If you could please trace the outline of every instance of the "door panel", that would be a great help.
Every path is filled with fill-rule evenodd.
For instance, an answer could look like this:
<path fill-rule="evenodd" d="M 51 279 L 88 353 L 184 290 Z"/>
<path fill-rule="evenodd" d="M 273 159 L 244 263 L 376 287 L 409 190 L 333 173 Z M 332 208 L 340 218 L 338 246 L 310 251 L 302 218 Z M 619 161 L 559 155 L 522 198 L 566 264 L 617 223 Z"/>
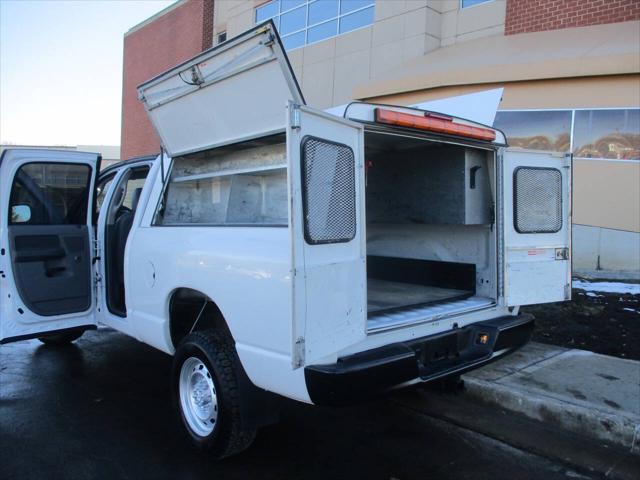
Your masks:
<path fill-rule="evenodd" d="M 99 155 L 81 152 L 21 149 L 5 151 L 0 161 L 0 209 L 3 213 L 0 224 L 0 343 L 36 336 L 49 332 L 79 327 L 91 327 L 95 326 L 94 303 L 94 290 L 92 285 L 93 193 L 96 175 L 99 169 Z"/>
<path fill-rule="evenodd" d="M 571 156 L 556 153 L 506 149 L 503 159 L 505 264 L 505 298 L 508 306 L 524 305 L 569 300 L 571 295 Z"/>
<path fill-rule="evenodd" d="M 360 125 L 302 106 L 289 104 L 290 124 L 287 132 L 294 272 L 293 285 L 293 314 L 294 368 L 317 362 L 366 337 L 366 271 L 365 267 L 363 133 Z"/>
<path fill-rule="evenodd" d="M 91 291 L 90 284 L 87 280 L 91 274 L 91 262 L 88 229 L 87 225 L 52 225 L 38 226 L 14 225 L 9 228 L 9 242 L 15 282 L 21 298 L 27 308 L 39 315 L 46 316 L 82 312 L 91 307 Z"/>

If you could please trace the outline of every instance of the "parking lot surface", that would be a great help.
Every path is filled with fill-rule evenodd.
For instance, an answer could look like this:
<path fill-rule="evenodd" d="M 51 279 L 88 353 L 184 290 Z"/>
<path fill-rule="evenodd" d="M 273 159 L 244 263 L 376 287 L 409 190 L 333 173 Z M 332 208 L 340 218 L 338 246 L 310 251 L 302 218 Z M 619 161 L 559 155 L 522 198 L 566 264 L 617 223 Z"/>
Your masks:
<path fill-rule="evenodd" d="M 62 348 L 45 346 L 35 340 L 0 346 L 0 478 L 97 479 L 187 478 L 264 479 L 302 478 L 307 479 L 345 478 L 389 479 L 462 478 L 489 479 L 588 478 L 566 466 L 513 448 L 484 436 L 414 411 L 389 398 L 353 407 L 335 409 L 315 407 L 282 400 L 281 422 L 262 429 L 252 447 L 241 455 L 218 462 L 211 461 L 205 454 L 194 451 L 181 432 L 170 399 L 170 357 L 114 331 L 102 329 L 87 333 L 76 343 Z"/>

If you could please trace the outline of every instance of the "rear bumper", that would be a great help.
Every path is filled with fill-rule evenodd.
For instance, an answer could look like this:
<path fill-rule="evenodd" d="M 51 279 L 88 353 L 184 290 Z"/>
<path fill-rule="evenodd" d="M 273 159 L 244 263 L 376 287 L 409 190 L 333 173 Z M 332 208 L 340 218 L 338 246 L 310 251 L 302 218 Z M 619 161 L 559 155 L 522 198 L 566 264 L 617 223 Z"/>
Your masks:
<path fill-rule="evenodd" d="M 308 392 L 313 403 L 321 405 L 334 405 L 358 402 L 405 384 L 425 382 L 474 369 L 511 352 L 529 342 L 534 326 L 534 316 L 527 314 L 520 314 L 477 323 L 435 335 L 393 344 L 341 358 L 335 364 L 323 365 L 313 365 L 305 367 L 305 378 Z"/>

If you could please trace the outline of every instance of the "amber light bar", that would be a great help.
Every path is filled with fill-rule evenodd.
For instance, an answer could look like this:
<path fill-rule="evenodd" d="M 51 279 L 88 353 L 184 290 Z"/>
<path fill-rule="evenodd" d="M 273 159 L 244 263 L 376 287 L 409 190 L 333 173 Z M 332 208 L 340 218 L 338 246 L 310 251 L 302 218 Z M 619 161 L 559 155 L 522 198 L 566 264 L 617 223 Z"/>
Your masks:
<path fill-rule="evenodd" d="M 452 118 L 427 114 L 423 115 L 417 115 L 399 112 L 380 108 L 375 108 L 375 121 L 380 123 L 423 130 L 460 136 L 489 141 L 494 141 L 496 137 L 495 131 L 491 129 L 483 128 L 454 122 Z"/>

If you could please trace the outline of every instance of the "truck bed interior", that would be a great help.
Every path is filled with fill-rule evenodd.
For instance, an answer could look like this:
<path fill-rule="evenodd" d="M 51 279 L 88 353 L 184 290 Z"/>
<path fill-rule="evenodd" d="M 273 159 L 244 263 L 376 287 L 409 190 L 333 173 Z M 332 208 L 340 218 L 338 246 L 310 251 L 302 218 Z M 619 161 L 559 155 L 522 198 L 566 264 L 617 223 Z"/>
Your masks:
<path fill-rule="evenodd" d="M 389 329 L 410 323 L 422 322 L 493 306 L 496 297 L 494 216 L 493 151 L 377 132 L 366 132 L 365 137 L 366 185 L 367 253 L 368 331 Z"/>

